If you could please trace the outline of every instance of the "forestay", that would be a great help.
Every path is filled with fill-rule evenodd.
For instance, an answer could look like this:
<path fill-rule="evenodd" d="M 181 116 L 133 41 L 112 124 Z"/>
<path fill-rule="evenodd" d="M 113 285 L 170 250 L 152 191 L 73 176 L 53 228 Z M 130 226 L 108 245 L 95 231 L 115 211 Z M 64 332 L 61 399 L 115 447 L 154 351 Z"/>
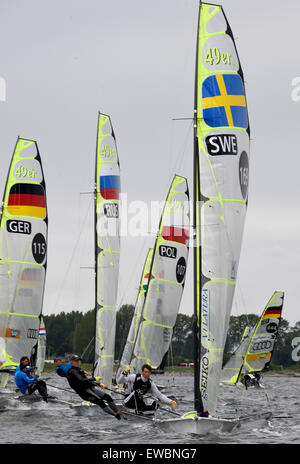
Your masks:
<path fill-rule="evenodd" d="M 0 360 L 3 364 L 0 369 L 15 369 L 21 356 L 28 356 L 31 360 L 31 364 L 35 365 L 42 309 L 46 267 L 47 241 L 47 223 L 46 190 L 41 160 L 36 141 L 19 138 L 16 144 L 9 171 L 3 200 L 0 230 Z"/>
<path fill-rule="evenodd" d="M 173 328 L 175 324 L 184 287 L 189 247 L 189 197 L 187 181 L 184 177 L 175 175 L 167 197 L 161 218 L 157 237 L 153 253 L 148 286 L 142 311 L 142 321 L 139 328 L 131 365 L 136 372 L 140 372 L 141 368 L 144 363 L 150 364 L 154 368 L 158 368 L 166 352 L 168 351 L 172 336 Z"/>
<path fill-rule="evenodd" d="M 195 267 L 195 314 L 198 326 L 195 345 L 196 354 L 195 381 L 195 406 L 197 411 L 208 410 L 210 414 L 214 414 L 216 407 L 224 347 L 228 328 L 237 274 L 247 204 L 249 167 L 249 128 L 243 74 L 230 27 L 221 6 L 201 2 L 197 46 L 196 85 L 195 94 L 195 160 L 194 188 L 195 204 L 194 219 L 196 237 L 194 261 Z"/>
<path fill-rule="evenodd" d="M 142 311 L 144 304 L 146 292 L 148 285 L 150 268 L 152 260 L 153 249 L 149 249 L 146 258 L 144 265 L 142 274 L 134 313 L 125 345 L 120 363 L 120 368 L 121 370 L 130 363 L 132 356 L 134 347 L 136 342 L 138 331 L 141 321 Z"/>
<path fill-rule="evenodd" d="M 111 383 L 113 368 L 116 324 L 116 308 L 118 284 L 120 244 L 119 224 L 120 202 L 119 198 L 120 190 L 120 170 L 115 137 L 109 116 L 100 113 L 98 119 L 98 131 L 97 136 L 95 180 L 95 262 L 96 274 L 95 343 L 95 354 L 94 375 L 102 377 L 108 387 Z"/>

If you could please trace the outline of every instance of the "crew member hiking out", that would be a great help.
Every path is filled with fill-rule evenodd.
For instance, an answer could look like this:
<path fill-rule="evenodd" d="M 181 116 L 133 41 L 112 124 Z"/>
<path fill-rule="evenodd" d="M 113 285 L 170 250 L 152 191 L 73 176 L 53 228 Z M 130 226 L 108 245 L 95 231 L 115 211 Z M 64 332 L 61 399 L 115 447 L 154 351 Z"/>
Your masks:
<path fill-rule="evenodd" d="M 67 364 L 65 364 L 63 363 L 61 358 L 56 358 L 56 363 L 57 367 L 56 368 L 56 372 L 59 376 L 63 377 L 67 377 L 67 373 L 68 371 L 71 367 L 71 363 L 69 360 Z"/>
<path fill-rule="evenodd" d="M 102 379 L 99 377 L 93 378 L 88 378 L 86 374 L 79 366 L 81 358 L 77 355 L 73 355 L 70 359 L 71 364 L 71 368 L 67 371 L 67 379 L 71 388 L 73 388 L 78 395 L 83 399 L 90 402 L 95 404 L 101 407 L 105 413 L 109 414 L 116 417 L 119 421 L 121 419 L 121 415 L 119 409 L 115 404 L 111 396 L 101 390 L 102 387 L 104 390 L 106 386 L 100 383 L 96 383 Z"/>
<path fill-rule="evenodd" d="M 42 380 L 38 380 L 37 376 L 32 375 L 27 371 L 32 370 L 26 363 L 21 363 L 20 368 L 15 374 L 15 382 L 22 394 L 28 393 L 30 396 L 35 390 L 39 390 L 38 391 L 44 401 L 48 402 L 48 396 L 46 383 Z"/>
<path fill-rule="evenodd" d="M 128 390 L 127 388 L 126 397 L 124 401 L 124 405 L 129 408 L 136 409 L 137 413 L 142 413 L 144 411 L 152 411 L 158 408 L 155 398 L 150 404 L 147 404 L 149 398 L 145 399 L 143 398 L 147 393 L 150 394 L 162 402 L 173 406 L 177 406 L 176 402 L 161 393 L 155 384 L 150 378 L 152 371 L 152 367 L 145 363 L 142 367 L 142 374 L 127 374 L 130 370 L 130 366 L 127 366 L 120 376 L 116 379 L 118 384 L 127 384 Z"/>

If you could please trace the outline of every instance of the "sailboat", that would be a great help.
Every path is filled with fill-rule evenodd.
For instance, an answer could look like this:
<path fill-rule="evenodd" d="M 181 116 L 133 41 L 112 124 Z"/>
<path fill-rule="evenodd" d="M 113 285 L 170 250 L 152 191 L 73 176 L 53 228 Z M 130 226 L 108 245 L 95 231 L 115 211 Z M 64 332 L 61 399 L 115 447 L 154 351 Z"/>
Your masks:
<path fill-rule="evenodd" d="M 114 359 L 118 282 L 120 247 L 120 198 L 120 168 L 115 137 L 110 117 L 100 112 L 98 118 L 95 177 L 95 298 L 95 322 L 94 345 L 94 360 L 93 375 L 102 377 L 102 382 L 110 388 L 112 380 Z"/>
<path fill-rule="evenodd" d="M 155 424 L 166 431 L 202 434 L 212 431 L 231 431 L 238 423 L 237 419 L 223 419 L 216 416 L 223 354 L 235 288 L 247 204 L 249 169 L 249 127 L 243 75 L 231 29 L 221 6 L 200 2 L 198 24 L 196 66 L 194 118 L 194 160 L 193 164 L 194 180 L 193 215 L 194 219 L 194 342 L 194 410 L 175 419 L 155 420 Z"/>
<path fill-rule="evenodd" d="M 268 370 L 269 368 L 277 337 L 282 312 L 284 297 L 284 292 L 275 291 L 265 308 L 260 318 L 255 326 L 247 334 L 243 336 L 241 343 L 229 360 L 223 367 L 222 372 L 221 381 L 222 385 L 242 385 L 241 380 L 246 373 L 256 373 Z"/>
<path fill-rule="evenodd" d="M 1 386 L 6 387 L 9 376 L 19 364 L 21 356 L 28 356 L 32 366 L 38 366 L 39 376 L 42 370 L 45 356 L 44 344 L 45 340 L 45 327 L 42 318 L 42 310 L 47 260 L 47 239 L 48 221 L 46 199 L 46 189 L 42 165 L 37 143 L 32 140 L 18 138 L 16 144 L 8 174 L 2 205 L 0 228 L 0 368 Z"/>
<path fill-rule="evenodd" d="M 122 356 L 120 361 L 120 365 L 116 377 L 118 377 L 124 368 L 129 365 L 132 358 L 133 350 L 134 349 L 141 320 L 145 297 L 146 291 L 148 287 L 149 279 L 150 268 L 152 260 L 153 250 L 154 249 L 150 248 L 147 253 L 142 273 L 137 297 L 133 316 L 127 338 L 123 351 Z"/>
<path fill-rule="evenodd" d="M 160 220 L 159 228 L 153 252 L 150 251 L 146 260 L 146 271 L 151 256 L 149 273 L 144 278 L 143 284 L 146 288 L 138 300 L 137 312 L 138 316 L 131 323 L 137 326 L 134 342 L 131 346 L 131 356 L 127 358 L 134 373 L 141 372 L 143 364 L 148 364 L 154 369 L 158 368 L 169 348 L 184 288 L 189 248 L 189 196 L 187 180 L 183 177 L 175 175 L 171 184 Z"/>

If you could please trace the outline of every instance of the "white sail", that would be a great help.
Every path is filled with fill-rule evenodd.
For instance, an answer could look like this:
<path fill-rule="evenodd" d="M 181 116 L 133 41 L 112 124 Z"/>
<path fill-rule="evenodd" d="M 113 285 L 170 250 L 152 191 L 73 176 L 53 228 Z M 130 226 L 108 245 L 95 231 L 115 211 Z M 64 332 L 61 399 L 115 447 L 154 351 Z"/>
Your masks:
<path fill-rule="evenodd" d="M 146 258 L 144 265 L 142 274 L 134 313 L 130 327 L 125 346 L 123 352 L 120 363 L 120 372 L 125 366 L 130 364 L 137 337 L 138 332 L 142 318 L 142 311 L 144 304 L 146 292 L 148 287 L 150 267 L 152 262 L 153 249 L 149 249 Z"/>
<path fill-rule="evenodd" d="M 95 224 L 96 228 L 95 247 L 96 289 L 95 353 L 94 375 L 102 377 L 104 382 L 107 386 L 111 385 L 114 359 L 118 281 L 120 245 L 119 220 L 120 169 L 115 138 L 110 118 L 109 116 L 99 113 L 98 125 L 96 161 L 96 175 L 95 184 L 96 188 L 95 201 Z"/>
<path fill-rule="evenodd" d="M 45 182 L 39 152 L 35 141 L 18 138 L 9 170 L 3 201 L 0 230 L 0 360 L 2 364 L 0 370 L 13 369 L 18 365 L 21 357 L 26 356 L 31 359 L 31 364 L 35 365 L 43 298 L 46 269 L 47 237 L 47 214 Z"/>
<path fill-rule="evenodd" d="M 196 269 L 196 311 L 200 336 L 199 343 L 200 357 L 198 366 L 199 372 L 196 403 L 199 410 L 208 410 L 210 414 L 214 414 L 216 407 L 223 355 L 234 293 L 246 212 L 249 168 L 249 128 L 243 76 L 231 30 L 221 6 L 201 3 L 199 20 L 196 89 L 195 168 L 195 203 L 196 245 L 195 249 Z"/>
<path fill-rule="evenodd" d="M 222 382 L 235 384 L 248 372 L 260 372 L 269 368 L 277 337 L 282 312 L 284 296 L 284 292 L 274 292 L 274 293 L 264 309 L 260 318 L 247 336 L 243 336 L 241 343 L 235 352 L 224 366 L 222 372 Z"/>
<path fill-rule="evenodd" d="M 240 344 L 230 358 L 223 367 L 221 377 L 221 382 L 224 383 L 235 384 L 239 381 L 239 376 L 248 347 L 255 329 L 254 327 L 250 332 L 250 328 L 247 326 L 244 331 Z"/>
<path fill-rule="evenodd" d="M 140 324 L 132 360 L 130 364 L 136 372 L 140 372 L 143 364 L 147 363 L 153 368 L 158 368 L 164 356 L 168 350 L 177 316 L 184 287 L 189 247 L 189 197 L 187 179 L 176 175 L 173 180 L 161 218 L 158 235 L 154 248 L 148 285 L 142 313 L 142 320 Z"/>

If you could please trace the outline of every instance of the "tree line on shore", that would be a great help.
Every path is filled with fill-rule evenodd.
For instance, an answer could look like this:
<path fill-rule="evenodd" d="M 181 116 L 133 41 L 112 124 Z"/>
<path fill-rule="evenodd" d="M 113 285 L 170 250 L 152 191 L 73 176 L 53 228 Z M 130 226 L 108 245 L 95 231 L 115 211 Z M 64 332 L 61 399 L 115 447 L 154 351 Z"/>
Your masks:
<path fill-rule="evenodd" d="M 63 356 L 67 353 L 75 353 L 82 356 L 84 362 L 93 362 L 94 344 L 95 310 L 91 310 L 83 313 L 79 311 L 65 312 L 44 316 L 47 333 L 47 358 L 54 358 L 58 356 Z M 172 344 L 166 359 L 166 365 L 174 366 L 183 362 L 193 362 L 193 317 L 185 314 L 178 314 L 172 338 Z M 286 368 L 297 364 L 292 358 L 292 340 L 300 336 L 300 322 L 296 322 L 295 326 L 290 326 L 287 320 L 281 319 L 278 336 L 275 347 L 270 368 Z M 246 326 L 254 327 L 259 318 L 256 314 L 243 314 L 239 316 L 231 316 L 229 328 L 224 355 L 225 362 L 238 346 Z M 120 360 L 134 312 L 134 305 L 124 304 L 117 313 L 116 321 L 115 360 Z"/>

